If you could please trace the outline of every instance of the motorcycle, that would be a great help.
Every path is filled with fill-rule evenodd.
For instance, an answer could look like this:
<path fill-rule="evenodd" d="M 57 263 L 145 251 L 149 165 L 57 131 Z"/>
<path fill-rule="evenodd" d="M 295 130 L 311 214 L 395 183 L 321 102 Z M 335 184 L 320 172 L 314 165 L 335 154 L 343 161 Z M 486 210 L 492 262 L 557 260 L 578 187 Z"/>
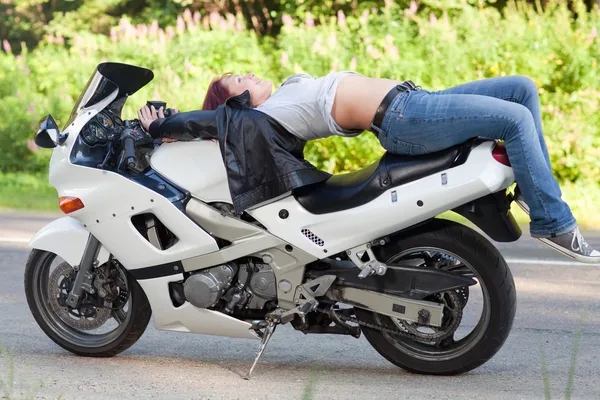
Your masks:
<path fill-rule="evenodd" d="M 387 154 L 363 170 L 333 176 L 324 182 L 300 188 L 246 210 L 239 218 L 234 212 L 218 142 L 203 140 L 160 144 L 147 135 L 137 120 L 121 120 L 121 111 L 126 99 L 153 79 L 151 70 L 126 64 L 102 63 L 95 69 L 62 131 L 50 114 L 41 120 L 34 140 L 39 146 L 53 149 L 48 179 L 58 192 L 60 209 L 67 215 L 43 227 L 30 241 L 32 250 L 25 269 L 25 291 L 32 315 L 49 338 L 65 349 L 80 356 L 111 357 L 132 346 L 144 332 L 152 315 L 157 329 L 260 340 L 258 351 L 247 376 L 248 380 L 277 326 L 288 323 L 304 334 L 363 335 L 378 353 L 399 367 L 416 373 L 449 375 L 467 372 L 487 362 L 502 346 L 511 330 L 516 308 L 515 284 L 505 259 L 487 238 L 463 224 L 435 217 L 449 209 L 467 218 L 496 242 L 518 241 L 521 232 L 510 211 L 514 174 L 502 143 L 477 138 L 437 153 L 412 157 Z"/>

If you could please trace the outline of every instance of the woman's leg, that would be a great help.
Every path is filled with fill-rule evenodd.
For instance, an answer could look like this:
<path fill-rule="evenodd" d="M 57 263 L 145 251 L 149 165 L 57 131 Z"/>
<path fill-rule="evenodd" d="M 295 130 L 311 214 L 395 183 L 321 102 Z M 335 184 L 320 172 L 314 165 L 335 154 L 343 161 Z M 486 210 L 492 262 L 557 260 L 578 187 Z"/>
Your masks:
<path fill-rule="evenodd" d="M 530 209 L 530 233 L 563 252 L 585 262 L 600 263 L 600 253 L 589 247 L 577 229 L 577 224 L 568 206 L 561 198 L 560 189 L 544 153 L 533 115 L 526 106 L 490 96 L 466 94 L 451 94 L 437 95 L 424 90 L 413 90 L 399 94 L 389 107 L 380 129 L 372 126 L 373 130 L 377 132 L 382 146 L 391 153 L 417 155 L 438 151 L 466 141 L 473 137 L 484 137 L 504 140 L 517 183 Z"/>
<path fill-rule="evenodd" d="M 457 94 L 471 94 L 488 96 L 523 105 L 531 112 L 542 151 L 547 164 L 551 165 L 545 140 L 542 129 L 542 121 L 540 108 L 540 104 L 537 85 L 531 78 L 524 76 L 506 76 L 502 77 L 498 77 L 483 79 L 462 84 L 446 89 L 437 91 L 429 92 L 434 95 Z"/>

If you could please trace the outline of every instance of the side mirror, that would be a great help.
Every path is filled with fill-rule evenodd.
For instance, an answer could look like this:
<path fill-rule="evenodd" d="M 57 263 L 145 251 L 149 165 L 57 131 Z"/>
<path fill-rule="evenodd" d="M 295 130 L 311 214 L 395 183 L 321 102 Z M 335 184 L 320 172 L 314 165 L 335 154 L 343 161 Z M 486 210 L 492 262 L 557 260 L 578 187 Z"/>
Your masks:
<path fill-rule="evenodd" d="M 48 115 L 41 119 L 38 125 L 38 129 L 34 140 L 37 145 L 43 148 L 53 148 L 63 143 L 66 136 L 61 135 L 58 127 L 56 123 L 51 115 Z"/>

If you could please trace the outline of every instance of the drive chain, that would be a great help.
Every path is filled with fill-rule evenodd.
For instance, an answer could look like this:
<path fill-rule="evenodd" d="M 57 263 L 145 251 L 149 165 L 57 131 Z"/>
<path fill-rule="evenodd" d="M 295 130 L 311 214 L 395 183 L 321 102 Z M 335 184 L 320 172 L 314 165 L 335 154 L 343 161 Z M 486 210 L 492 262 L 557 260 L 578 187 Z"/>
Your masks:
<path fill-rule="evenodd" d="M 316 311 L 330 315 L 334 313 L 335 317 L 345 322 L 351 322 L 368 328 L 377 330 L 391 334 L 400 336 L 408 339 L 420 341 L 437 342 L 445 339 L 453 334 L 460 324 L 462 317 L 463 309 L 464 305 L 461 305 L 455 302 L 455 309 L 449 309 L 453 313 L 451 324 L 444 329 L 434 333 L 428 333 L 420 332 L 416 334 L 396 328 L 392 328 L 385 326 L 362 321 L 355 317 L 346 316 L 336 313 L 331 309 L 329 310 L 317 308 Z M 407 323 L 409 322 L 398 319 L 398 322 L 407 330 L 411 329 L 416 331 L 416 329 Z M 455 292 L 445 292 L 451 294 L 451 297 L 458 296 Z"/>

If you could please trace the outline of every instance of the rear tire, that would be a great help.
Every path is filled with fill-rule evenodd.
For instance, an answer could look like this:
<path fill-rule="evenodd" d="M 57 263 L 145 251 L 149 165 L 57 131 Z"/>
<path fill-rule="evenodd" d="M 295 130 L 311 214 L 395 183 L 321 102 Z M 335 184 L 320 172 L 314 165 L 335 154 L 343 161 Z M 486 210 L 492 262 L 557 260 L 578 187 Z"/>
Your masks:
<path fill-rule="evenodd" d="M 466 226 L 449 221 L 437 219 L 406 236 L 396 239 L 387 245 L 373 249 L 378 259 L 385 262 L 400 253 L 413 248 L 431 247 L 446 250 L 460 257 L 474 269 L 482 289 L 485 288 L 489 302 L 489 311 L 481 326 L 479 324 L 474 328 L 482 330 L 471 342 L 467 342 L 471 347 L 454 355 L 449 352 L 430 355 L 411 352 L 410 345 L 405 348 L 400 343 L 417 342 L 394 335 L 400 342 L 391 343 L 389 334 L 385 334 L 379 330 L 361 326 L 362 331 L 369 342 L 383 357 L 397 366 L 414 373 L 444 375 L 454 375 L 469 371 L 490 360 L 501 347 L 510 333 L 516 310 L 516 291 L 512 275 L 504 259 L 497 249 L 485 238 Z M 392 318 L 367 310 L 355 308 L 355 312 L 358 319 L 365 322 L 378 325 L 393 326 Z"/>
<path fill-rule="evenodd" d="M 68 351 L 81 356 L 106 357 L 111 357 L 129 348 L 141 337 L 149 322 L 151 315 L 151 309 L 147 297 L 138 283 L 131 275 L 127 273 L 127 281 L 129 292 L 129 306 L 127 318 L 112 337 L 108 336 L 111 342 L 105 343 L 99 340 L 95 342 L 91 339 L 88 343 L 80 338 L 92 337 L 88 333 L 75 330 L 51 316 L 52 310 L 47 304 L 47 289 L 43 283 L 44 279 L 43 274 L 49 267 L 57 255 L 50 252 L 34 249 L 31 253 L 26 264 L 24 282 L 27 301 L 33 316 L 40 327 L 46 334 L 51 339 L 57 344 Z"/>

